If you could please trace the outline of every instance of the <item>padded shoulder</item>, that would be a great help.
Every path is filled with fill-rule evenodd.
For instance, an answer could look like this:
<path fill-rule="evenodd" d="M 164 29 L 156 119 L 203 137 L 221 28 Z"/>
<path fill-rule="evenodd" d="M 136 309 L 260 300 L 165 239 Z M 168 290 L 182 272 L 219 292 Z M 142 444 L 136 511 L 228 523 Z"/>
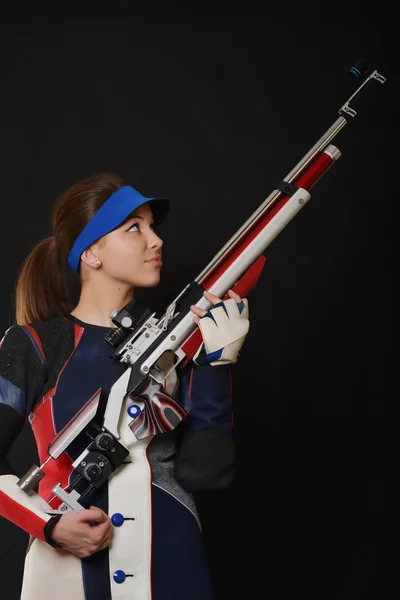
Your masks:
<path fill-rule="evenodd" d="M 58 362 L 61 354 L 62 360 L 66 359 L 74 347 L 75 329 L 72 321 L 62 316 L 58 316 L 43 322 L 32 323 L 21 327 L 30 328 L 34 332 L 40 341 L 45 359 L 49 372 L 53 370 L 55 363 Z"/>

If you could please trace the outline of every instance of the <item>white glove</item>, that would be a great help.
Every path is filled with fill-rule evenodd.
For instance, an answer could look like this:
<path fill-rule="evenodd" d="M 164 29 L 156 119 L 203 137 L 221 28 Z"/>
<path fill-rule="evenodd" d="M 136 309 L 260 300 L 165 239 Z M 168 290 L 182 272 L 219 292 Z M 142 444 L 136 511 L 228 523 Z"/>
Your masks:
<path fill-rule="evenodd" d="M 242 299 L 235 295 L 240 301 L 232 297 L 224 301 L 220 301 L 214 305 L 215 306 L 196 321 L 201 331 L 204 342 L 197 351 L 193 358 L 197 365 L 209 364 L 214 366 L 232 363 L 236 363 L 242 346 L 249 329 L 249 316 L 248 301 L 246 298 Z"/>

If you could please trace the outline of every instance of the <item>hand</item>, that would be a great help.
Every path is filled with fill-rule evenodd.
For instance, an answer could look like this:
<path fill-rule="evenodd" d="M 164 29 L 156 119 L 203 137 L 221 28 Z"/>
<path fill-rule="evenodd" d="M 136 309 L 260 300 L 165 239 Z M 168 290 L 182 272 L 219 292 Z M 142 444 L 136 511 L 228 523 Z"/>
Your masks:
<path fill-rule="evenodd" d="M 230 289 L 228 293 L 230 298 L 224 301 L 205 290 L 203 295 L 215 307 L 207 311 L 193 305 L 189 307 L 194 314 L 193 321 L 198 324 L 201 331 L 204 343 L 199 348 L 192 359 L 198 365 L 208 365 L 215 366 L 237 362 L 239 353 L 249 329 L 248 308 L 248 302 L 246 298 L 242 299 Z"/>
<path fill-rule="evenodd" d="M 194 305 L 190 306 L 191 311 L 195 313 L 197 316 L 193 317 L 193 321 L 198 324 L 201 317 L 204 317 L 207 313 L 207 311 L 200 308 Z M 203 294 L 205 298 L 209 301 L 214 305 L 218 303 L 222 302 L 222 300 L 213 294 L 205 290 Z M 235 299 L 236 303 L 242 302 L 240 296 L 231 290 L 229 289 L 228 294 L 230 297 Z"/>
<path fill-rule="evenodd" d="M 62 516 L 53 528 L 51 537 L 56 543 L 61 545 L 65 549 L 80 558 L 84 558 L 103 549 L 111 544 L 112 532 L 111 520 L 107 514 L 98 507 L 91 506 L 89 509 L 75 510 L 67 512 Z"/>

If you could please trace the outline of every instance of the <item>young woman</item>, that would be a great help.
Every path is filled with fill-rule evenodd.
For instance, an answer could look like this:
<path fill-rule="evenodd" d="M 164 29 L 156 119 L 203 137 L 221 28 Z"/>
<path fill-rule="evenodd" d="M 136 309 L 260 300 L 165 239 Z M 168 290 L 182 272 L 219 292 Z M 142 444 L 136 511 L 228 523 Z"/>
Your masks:
<path fill-rule="evenodd" d="M 41 466 L 49 458 L 48 449 L 51 441 L 101 387 L 100 405 L 103 409 L 112 384 L 125 371 L 121 363 L 111 359 L 112 350 L 103 338 L 115 326 L 109 315 L 133 299 L 135 287 L 157 286 L 162 265 L 162 242 L 155 230 L 170 209 L 167 199 L 145 197 L 110 172 L 80 180 L 60 197 L 53 212 L 53 235 L 41 241 L 24 260 L 16 285 L 16 323 L 5 332 L 0 349 L 0 514 L 30 534 L 21 593 L 21 600 L 189 600 L 210 600 L 214 598 L 201 536 L 201 526 L 192 495 L 195 491 L 224 489 L 233 480 L 235 455 L 232 433 L 230 368 L 236 360 L 249 328 L 248 302 L 232 292 L 225 302 L 207 292 L 203 293 L 213 307 L 209 312 L 192 305 L 193 318 L 200 328 L 204 342 L 189 365 L 179 373 L 173 368 L 164 381 L 164 389 L 186 412 L 181 422 L 168 432 L 137 438 L 128 426 L 146 408 L 140 398 L 125 397 L 118 427 L 121 440 L 130 453 L 94 494 L 85 508 L 54 515 L 61 502 L 51 490 L 58 482 L 64 490 L 75 479 L 72 464 L 87 446 L 87 439 L 80 435 L 59 458 L 46 463 L 37 493 L 28 494 L 17 485 L 18 479 L 4 459 L 27 418 L 33 430 Z M 66 261 L 79 278 L 80 299 L 74 308 L 70 305 L 63 267 Z M 166 376 L 171 365 L 161 364 Z"/>

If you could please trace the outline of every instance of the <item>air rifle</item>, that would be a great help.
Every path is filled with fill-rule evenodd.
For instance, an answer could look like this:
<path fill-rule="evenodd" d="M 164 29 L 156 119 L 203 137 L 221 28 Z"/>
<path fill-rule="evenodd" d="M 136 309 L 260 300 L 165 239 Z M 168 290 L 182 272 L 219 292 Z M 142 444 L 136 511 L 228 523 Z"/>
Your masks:
<path fill-rule="evenodd" d="M 361 83 L 348 100 L 339 108 L 336 120 L 296 165 L 278 184 L 264 201 L 214 257 L 198 276 L 186 286 L 170 304 L 160 318 L 151 310 L 142 306 L 134 299 L 121 309 L 113 311 L 110 316 L 116 327 L 106 335 L 105 340 L 113 349 L 111 357 L 125 366 L 124 372 L 114 383 L 108 396 L 105 410 L 100 420 L 96 417 L 101 391 L 100 387 L 76 415 L 52 441 L 48 449 L 48 459 L 38 468 L 35 464 L 17 483 L 28 494 L 45 475 L 45 466 L 51 460 L 57 460 L 78 435 L 90 436 L 91 441 L 72 465 L 75 477 L 64 489 L 59 483 L 52 488 L 54 510 L 48 512 L 53 514 L 83 508 L 92 491 L 99 488 L 113 471 L 124 461 L 129 451 L 120 439 L 118 424 L 123 403 L 127 396 L 143 401 L 143 409 L 129 422 L 129 427 L 137 439 L 173 430 L 185 416 L 185 412 L 176 401 L 165 393 L 163 383 L 174 368 L 183 369 L 190 361 L 202 343 L 201 332 L 192 319 L 191 304 L 207 310 L 212 307 L 203 295 L 205 289 L 220 298 L 227 299 L 229 288 L 244 298 L 256 284 L 267 260 L 263 252 L 310 199 L 310 191 L 337 161 L 342 153 L 332 142 L 345 125 L 357 115 L 355 107 L 366 92 L 385 82 L 386 78 L 376 70 L 369 71 L 363 58 L 350 68 L 349 74 Z M 166 371 L 159 366 L 167 352 L 172 358 L 170 369 Z"/>

